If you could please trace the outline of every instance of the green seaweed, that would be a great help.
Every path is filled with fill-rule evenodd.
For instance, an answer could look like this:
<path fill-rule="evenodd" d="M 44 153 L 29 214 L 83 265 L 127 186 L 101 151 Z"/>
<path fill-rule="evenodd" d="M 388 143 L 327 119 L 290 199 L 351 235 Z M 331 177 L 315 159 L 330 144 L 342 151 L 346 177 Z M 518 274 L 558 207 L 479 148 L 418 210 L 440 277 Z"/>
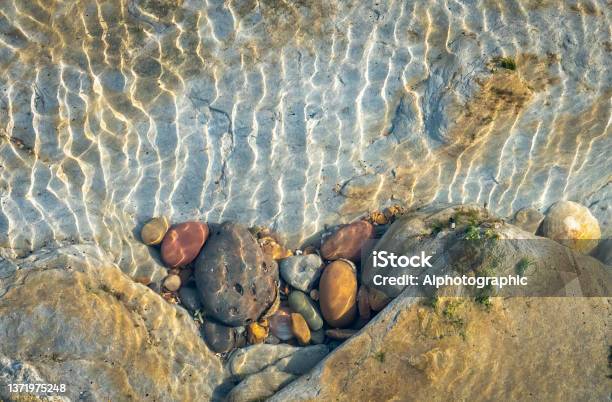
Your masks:
<path fill-rule="evenodd" d="M 533 265 L 533 261 L 527 257 L 523 257 L 517 262 L 516 267 L 516 272 L 519 276 L 523 277 L 525 273 L 528 268 Z"/>
<path fill-rule="evenodd" d="M 467 240 L 476 240 L 480 239 L 480 229 L 476 226 L 471 224 L 466 227 L 465 234 L 464 238 Z"/>
<path fill-rule="evenodd" d="M 511 57 L 498 57 L 494 59 L 494 62 L 497 67 L 513 71 L 515 71 L 517 67 L 515 60 Z"/>

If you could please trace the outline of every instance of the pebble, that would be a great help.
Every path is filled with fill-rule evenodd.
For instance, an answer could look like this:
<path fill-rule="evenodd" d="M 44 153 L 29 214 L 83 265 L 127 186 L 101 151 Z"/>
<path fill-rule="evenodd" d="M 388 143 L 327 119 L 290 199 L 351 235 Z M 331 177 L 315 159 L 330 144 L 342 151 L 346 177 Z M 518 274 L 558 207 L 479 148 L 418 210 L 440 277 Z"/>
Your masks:
<path fill-rule="evenodd" d="M 151 277 L 147 276 L 138 276 L 134 278 L 135 283 L 136 282 L 144 285 L 147 286 L 152 282 Z"/>
<path fill-rule="evenodd" d="M 311 334 L 308 326 L 301 314 L 297 313 L 291 313 L 291 326 L 292 332 L 298 341 L 301 346 L 306 345 L 310 342 Z"/>
<path fill-rule="evenodd" d="M 293 256 L 280 260 L 280 274 L 285 281 L 295 288 L 304 292 L 308 292 L 319 277 L 321 273 L 323 262 L 317 254 L 311 254 L 307 255 Z"/>
<path fill-rule="evenodd" d="M 179 297 L 183 306 L 185 306 L 187 310 L 193 313 L 194 312 L 202 309 L 202 305 L 200 301 L 198 296 L 197 291 L 194 286 L 182 286 L 179 290 Z"/>
<path fill-rule="evenodd" d="M 317 331 L 312 331 L 310 332 L 311 336 L 311 343 L 314 344 L 323 344 L 325 340 L 325 331 L 324 329 L 320 329 Z"/>
<path fill-rule="evenodd" d="M 269 256 L 265 256 L 252 234 L 243 226 L 233 223 L 225 223 L 212 232 L 195 263 L 195 270 L 194 274 L 201 301 L 208 315 L 229 326 L 244 326 L 259 320 L 276 301 L 279 278 L 277 264 Z"/>
<path fill-rule="evenodd" d="M 252 323 L 247 326 L 247 339 L 250 344 L 256 344 L 263 343 L 268 335 L 268 328 L 263 326 L 258 323 Z"/>
<path fill-rule="evenodd" d="M 557 241 L 575 250 L 587 254 L 596 247 L 601 236 L 601 231 L 597 219 L 593 216 L 588 208 L 580 204 L 569 201 L 561 201 L 552 205 L 548 211 L 542 225 L 542 235 Z"/>
<path fill-rule="evenodd" d="M 278 311 L 269 319 L 270 326 L 270 330 L 272 334 L 284 342 L 293 338 L 293 334 L 291 328 L 291 316 L 290 310 L 285 307 L 280 307 Z"/>
<path fill-rule="evenodd" d="M 319 293 L 317 289 L 314 289 L 310 291 L 309 295 L 312 300 L 317 301 L 319 300 Z"/>
<path fill-rule="evenodd" d="M 168 290 L 172 292 L 176 291 L 180 288 L 181 284 L 181 280 L 179 276 L 174 274 L 170 274 L 164 279 L 163 286 Z"/>
<path fill-rule="evenodd" d="M 391 300 L 390 298 L 381 291 L 373 288 L 368 288 L 368 297 L 369 305 L 372 310 L 377 312 L 382 310 Z"/>
<path fill-rule="evenodd" d="M 157 217 L 150 220 L 142 227 L 141 232 L 141 239 L 145 245 L 156 245 L 162 242 L 165 235 L 168 230 L 169 225 L 168 221 L 166 217 Z"/>
<path fill-rule="evenodd" d="M 174 267 L 183 266 L 192 262 L 198 255 L 209 235 L 209 230 L 206 224 L 198 222 L 186 222 L 172 226 L 166 234 L 162 242 L 161 249 L 161 255 L 164 262 L 170 267 Z"/>
<path fill-rule="evenodd" d="M 357 330 L 351 329 L 331 329 L 324 332 L 330 338 L 338 340 L 344 340 L 349 338 L 358 332 Z"/>
<path fill-rule="evenodd" d="M 278 310 L 280 306 L 281 299 L 280 292 L 280 291 L 277 287 L 276 292 L 276 296 L 275 300 L 265 313 L 261 317 L 265 319 L 269 318 L 275 314 Z"/>
<path fill-rule="evenodd" d="M 319 289 L 319 301 L 323 317 L 328 324 L 333 327 L 340 328 L 347 326 L 354 320 L 357 312 L 356 300 L 357 296 L 357 287 L 356 268 L 350 261 L 342 260 L 337 260 L 328 265 L 324 270 L 320 280 Z"/>
<path fill-rule="evenodd" d="M 310 328 L 315 331 L 323 327 L 323 321 L 319 312 L 313 301 L 304 293 L 298 290 L 294 290 L 289 294 L 288 303 L 293 311 L 302 315 Z"/>
<path fill-rule="evenodd" d="M 370 306 L 368 296 L 368 292 L 366 287 L 362 285 L 359 289 L 357 296 L 357 302 L 359 317 L 364 320 L 368 320 L 370 318 L 371 314 Z"/>
<path fill-rule="evenodd" d="M 356 262 L 360 261 L 362 249 L 374 235 L 374 228 L 371 223 L 361 220 L 342 227 L 333 234 L 325 239 L 321 247 L 321 255 L 324 259 L 329 260 L 347 259 Z"/>
<path fill-rule="evenodd" d="M 202 326 L 202 334 L 207 344 L 211 350 L 217 353 L 224 353 L 229 351 L 234 348 L 236 340 L 236 333 L 234 329 L 230 327 L 211 321 L 206 321 Z"/>

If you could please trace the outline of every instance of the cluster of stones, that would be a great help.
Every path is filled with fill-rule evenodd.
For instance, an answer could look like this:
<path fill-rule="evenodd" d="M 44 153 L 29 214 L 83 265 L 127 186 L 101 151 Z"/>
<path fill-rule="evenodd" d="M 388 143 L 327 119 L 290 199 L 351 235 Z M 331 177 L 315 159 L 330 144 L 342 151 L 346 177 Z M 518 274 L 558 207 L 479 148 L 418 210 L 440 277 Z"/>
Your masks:
<path fill-rule="evenodd" d="M 248 229 L 236 223 L 209 225 L 199 222 L 185 222 L 170 226 L 165 217 L 152 218 L 141 230 L 142 241 L 151 246 L 159 246 L 162 259 L 169 269 L 167 277 L 163 281 L 162 295 L 169 301 L 179 302 L 190 311 L 201 325 L 202 334 L 210 349 L 218 353 L 224 353 L 249 344 L 271 344 L 288 343 L 296 346 L 336 343 L 348 338 L 366 324 L 372 316 L 367 289 L 359 285 L 358 272 L 361 257 L 375 233 L 374 225 L 390 222 L 396 210 L 388 210 L 377 218 L 363 219 L 341 227 L 324 237 L 319 248 L 311 245 L 297 250 L 287 250 L 267 229 Z"/>
<path fill-rule="evenodd" d="M 164 281 L 162 294 L 168 299 L 182 303 L 201 323 L 202 334 L 210 349 L 218 353 L 224 353 L 243 346 L 265 343 L 271 344 L 288 343 L 292 345 L 327 344 L 333 345 L 350 337 L 361 328 L 396 295 L 361 284 L 361 256 L 369 251 L 369 241 L 375 237 L 375 226 L 390 223 L 401 210 L 394 207 L 341 227 L 323 238 L 319 248 L 311 245 L 299 250 L 288 250 L 266 229 L 248 229 L 236 223 L 210 225 L 199 222 L 186 222 L 170 226 L 164 217 L 151 219 L 141 230 L 142 241 L 150 246 L 160 245 L 161 258 L 170 270 Z M 599 227 L 587 208 L 571 202 L 561 202 L 554 205 L 546 216 L 534 210 L 520 210 L 515 219 L 519 225 L 584 251 L 592 249 L 594 243 L 575 241 L 599 238 Z"/>

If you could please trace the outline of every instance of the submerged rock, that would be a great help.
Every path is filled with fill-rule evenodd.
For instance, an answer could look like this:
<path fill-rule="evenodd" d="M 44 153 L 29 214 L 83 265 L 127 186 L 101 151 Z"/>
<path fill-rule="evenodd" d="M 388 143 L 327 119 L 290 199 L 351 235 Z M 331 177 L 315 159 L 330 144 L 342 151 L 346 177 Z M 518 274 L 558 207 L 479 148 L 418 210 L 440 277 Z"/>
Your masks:
<path fill-rule="evenodd" d="M 288 301 L 289 305 L 294 312 L 301 314 L 312 330 L 319 330 L 323 325 L 323 321 L 319 312 L 315 304 L 307 295 L 300 291 L 294 290 L 289 295 Z"/>
<path fill-rule="evenodd" d="M 309 292 L 316 281 L 320 276 L 323 263 L 320 257 L 316 254 L 311 254 L 307 255 L 293 256 L 280 260 L 280 274 L 285 281 L 295 288 L 304 292 Z"/>
<path fill-rule="evenodd" d="M 256 322 L 247 325 L 247 339 L 250 344 L 256 344 L 263 343 L 268 334 L 268 328 L 263 326 Z"/>
<path fill-rule="evenodd" d="M 357 284 L 356 269 L 353 264 L 345 260 L 339 260 L 331 263 L 325 268 L 320 280 L 319 289 L 320 297 L 319 301 L 322 313 L 325 320 L 330 326 L 340 328 L 348 325 L 354 320 L 357 310 L 356 302 L 357 294 Z"/>
<path fill-rule="evenodd" d="M 196 288 L 192 286 L 182 286 L 179 290 L 179 297 L 182 304 L 185 307 L 192 313 L 202 309 L 202 305 L 199 299 L 198 293 Z"/>
<path fill-rule="evenodd" d="M 209 234 L 209 230 L 206 224 L 199 222 L 185 222 L 180 224 L 174 225 L 167 232 L 162 242 L 161 249 L 161 255 L 163 260 L 168 266 L 173 267 L 183 266 L 192 262 L 197 256 L 207 239 Z"/>
<path fill-rule="evenodd" d="M 240 326 L 247 325 L 258 320 L 273 304 L 277 296 L 277 289 L 279 280 L 277 263 L 264 255 L 256 240 L 246 228 L 234 223 L 225 223 L 213 232 L 201 252 L 195 263 L 195 277 L 197 286 L 202 302 L 207 313 L 221 322 L 230 326 Z"/>
<path fill-rule="evenodd" d="M 530 233 L 535 234 L 544 219 L 544 214 L 538 210 L 534 208 L 523 208 L 516 213 L 512 223 L 518 227 Z"/>
<path fill-rule="evenodd" d="M 308 372 L 330 352 L 326 345 L 318 345 L 299 348 L 288 349 L 282 345 L 256 345 L 257 349 L 245 348 L 245 352 L 232 355 L 230 362 L 230 367 L 248 367 L 251 373 L 232 389 L 227 398 L 228 401 L 236 402 L 261 400 L 271 396 L 277 391 L 299 376 Z M 272 363 L 271 357 L 286 355 Z M 261 371 L 252 373 L 253 367 L 262 367 Z M 257 363 L 248 363 L 248 359 L 253 359 Z M 244 371 L 239 375 L 244 376 Z M 277 352 L 274 348 L 279 348 Z"/>
<path fill-rule="evenodd" d="M 583 253 L 588 253 L 596 247 L 601 236 L 601 233 L 598 221 L 591 213 L 587 207 L 571 201 L 561 201 L 554 204 L 548 211 L 542 225 L 542 235 Z"/>
<path fill-rule="evenodd" d="M 147 245 L 156 245 L 161 243 L 169 227 L 168 221 L 166 217 L 157 217 L 152 219 L 145 224 L 141 230 L 141 238 L 143 242 Z"/>
<path fill-rule="evenodd" d="M 214 400 L 222 397 L 221 386 L 228 378 L 219 358 L 208 349 L 193 320 L 184 309 L 169 304 L 148 288 L 134 282 L 112 262 L 112 257 L 101 253 L 98 248 L 87 246 L 71 246 L 61 249 L 37 253 L 19 263 L 20 269 L 9 275 L 0 275 L 0 383 L 19 383 L 28 378 L 33 382 L 66 384 L 66 392 L 61 395 L 67 400 L 101 400 L 156 400 L 160 401 L 199 400 Z M 0 399 L 11 400 L 18 398 L 2 386 L 0 390 Z M 6 263 L 0 260 L 0 274 Z"/>
<path fill-rule="evenodd" d="M 331 330 L 326 330 L 325 333 L 329 338 L 337 340 L 345 340 L 356 334 L 359 331 L 352 329 L 329 329 Z"/>
<path fill-rule="evenodd" d="M 347 225 L 340 228 L 333 234 L 325 239 L 321 247 L 321 255 L 324 259 L 329 260 L 346 259 L 357 262 L 361 259 L 362 248 L 366 245 L 368 241 L 372 239 L 374 235 L 374 228 L 371 223 L 362 220 Z"/>
<path fill-rule="evenodd" d="M 236 337 L 236 333 L 235 329 L 213 321 L 207 320 L 202 326 L 202 333 L 205 340 L 211 350 L 217 353 L 222 353 L 230 351 L 235 347 Z"/>

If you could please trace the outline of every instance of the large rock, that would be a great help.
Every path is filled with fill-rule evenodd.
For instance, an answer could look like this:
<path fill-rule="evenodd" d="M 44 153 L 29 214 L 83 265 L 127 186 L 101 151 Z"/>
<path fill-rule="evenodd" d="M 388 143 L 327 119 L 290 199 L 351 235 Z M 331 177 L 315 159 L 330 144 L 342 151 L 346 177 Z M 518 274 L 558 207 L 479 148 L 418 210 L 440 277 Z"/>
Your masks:
<path fill-rule="evenodd" d="M 66 384 L 66 396 L 72 400 L 162 400 L 166 401 L 219 399 L 227 390 L 222 386 L 228 375 L 221 362 L 205 345 L 194 322 L 184 309 L 169 304 L 148 288 L 131 280 L 94 247 L 72 246 L 67 248 L 35 254 L 20 262 L 16 271 L 6 262 L 0 263 L 0 382 L 0 399 L 12 400 L 14 396 L 8 394 L 6 384 L 19 382 L 27 378 L 42 383 Z"/>
<path fill-rule="evenodd" d="M 255 345 L 233 353 L 229 363 L 233 373 L 242 377 L 246 376 L 229 394 L 227 400 L 233 402 L 242 402 L 260 400 L 272 395 L 279 389 L 303 374 L 307 372 L 326 356 L 329 351 L 328 347 L 324 345 L 319 345 L 300 348 L 294 348 L 287 345 Z"/>
<path fill-rule="evenodd" d="M 382 242 L 394 251 L 410 255 L 420 248 L 434 252 L 439 258 L 428 273 L 449 273 L 461 271 L 488 272 L 493 275 L 514 274 L 527 254 L 531 260 L 521 271 L 533 284 L 523 290 L 526 295 L 554 291 L 556 295 L 574 295 L 581 289 L 593 297 L 504 297 L 440 296 L 455 288 L 441 288 L 437 297 L 413 297 L 407 288 L 365 327 L 346 341 L 310 373 L 296 380 L 273 396 L 270 401 L 334 400 L 339 401 L 371 400 L 605 400 L 609 395 L 608 365 L 609 333 L 609 298 L 612 282 L 609 269 L 595 259 L 575 252 L 551 240 L 537 237 L 486 215 L 471 212 L 464 218 L 462 209 L 450 209 L 443 213 L 408 216 L 395 222 Z M 438 219 L 447 222 L 450 215 L 483 226 L 469 231 L 484 236 L 469 243 L 463 239 L 467 229 L 461 225 L 454 231 L 438 228 Z M 395 288 L 378 287 L 389 294 L 395 293 Z M 491 260 L 485 252 L 490 249 L 498 258 Z"/>
<path fill-rule="evenodd" d="M 278 268 L 276 262 L 264 255 L 256 240 L 246 228 L 234 223 L 225 223 L 215 230 L 211 234 L 195 263 L 195 278 L 200 297 L 207 314 L 230 326 L 240 326 L 247 325 L 258 320 L 273 304 L 277 296 L 277 289 L 279 281 Z"/>
<path fill-rule="evenodd" d="M 598 221 L 591 213 L 587 207 L 571 201 L 561 201 L 554 204 L 548 211 L 542 225 L 542 235 L 557 241 L 580 252 L 588 253 L 596 247 L 601 236 L 601 233 Z"/>

